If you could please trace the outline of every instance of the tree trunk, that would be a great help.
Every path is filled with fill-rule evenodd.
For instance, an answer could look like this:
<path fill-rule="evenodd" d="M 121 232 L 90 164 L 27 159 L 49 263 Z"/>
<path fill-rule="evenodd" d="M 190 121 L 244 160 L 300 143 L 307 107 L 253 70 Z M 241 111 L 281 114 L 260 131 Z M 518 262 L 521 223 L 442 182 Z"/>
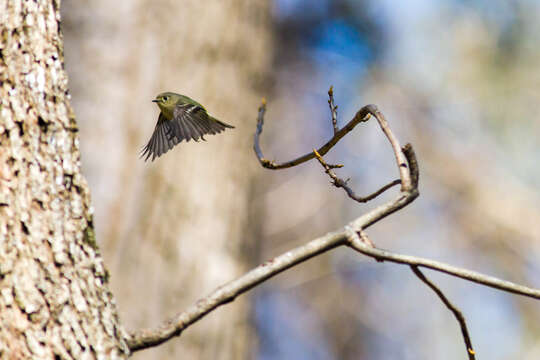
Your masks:
<path fill-rule="evenodd" d="M 40 1 L 2 0 L 0 4 L 0 243 L 0 359 L 56 359 L 126 358 L 129 352 L 124 341 L 124 333 L 119 324 L 114 300 L 107 286 L 108 275 L 95 242 L 89 192 L 85 179 L 81 176 L 78 130 L 67 96 L 67 78 L 63 68 L 62 38 L 59 32 L 59 1 Z"/>
<path fill-rule="evenodd" d="M 221 284 L 238 276 L 246 269 L 245 241 L 253 241 L 249 231 L 250 199 L 255 170 L 260 171 L 251 149 L 257 109 L 261 96 L 260 90 L 271 65 L 269 2 L 265 0 L 215 0 L 157 1 L 143 0 L 124 2 L 111 9 L 110 1 L 99 0 L 83 4 L 65 3 L 67 68 L 73 81 L 74 107 L 79 112 L 84 142 L 82 150 L 96 204 L 96 219 L 98 238 L 102 242 L 106 259 L 111 268 L 111 283 L 118 300 L 121 315 L 130 329 L 155 325 L 189 305 Z M 249 357 L 250 343 L 249 307 L 245 299 L 239 299 L 229 307 L 210 316 L 165 346 L 141 353 L 141 358 L 236 359 Z M 206 142 L 183 142 L 153 163 L 144 163 L 137 155 L 151 134 L 157 120 L 158 108 L 150 101 L 162 91 L 173 91 L 187 95 L 202 103 L 213 116 L 237 127 L 215 136 L 206 136 Z"/>

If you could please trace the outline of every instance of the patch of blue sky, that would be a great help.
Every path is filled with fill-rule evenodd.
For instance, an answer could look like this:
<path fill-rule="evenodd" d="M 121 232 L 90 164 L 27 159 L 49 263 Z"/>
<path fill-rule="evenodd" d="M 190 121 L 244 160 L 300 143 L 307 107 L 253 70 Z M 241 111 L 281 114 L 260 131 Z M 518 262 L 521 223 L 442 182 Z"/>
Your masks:
<path fill-rule="evenodd" d="M 284 19 L 299 16 L 314 16 L 319 17 L 324 15 L 329 11 L 331 0 L 315 0 L 317 1 L 309 0 L 274 0 L 273 7 L 274 16 L 278 19 Z"/>
<path fill-rule="evenodd" d="M 283 359 L 308 360 L 326 360 L 334 358 L 330 352 L 330 347 L 323 333 L 323 326 L 319 322 L 317 315 L 309 310 L 309 306 L 302 304 L 292 295 L 279 291 L 274 291 L 270 288 L 266 288 L 255 297 L 255 322 L 260 338 L 258 360 L 279 360 Z"/>
<path fill-rule="evenodd" d="M 350 85 L 354 84 L 364 76 L 367 68 L 374 57 L 374 55 L 367 38 L 357 31 L 353 26 L 343 19 L 335 19 L 321 23 L 321 25 L 314 29 L 313 36 L 307 44 L 304 50 L 316 68 L 317 73 L 321 76 L 323 81 L 334 84 L 336 88 L 345 88 L 339 92 L 343 94 L 351 93 L 347 89 Z"/>
<path fill-rule="evenodd" d="M 374 56 L 367 39 L 350 24 L 342 19 L 333 19 L 324 22 L 314 28 L 310 37 L 303 45 L 300 50 L 303 55 L 310 63 L 313 68 L 314 77 L 312 78 L 313 88 L 320 90 L 320 95 L 324 96 L 329 86 L 333 85 L 335 92 L 335 100 L 339 107 L 340 126 L 350 119 L 351 112 L 355 110 L 349 107 L 356 106 L 362 101 L 358 98 L 359 90 Z M 327 124 L 324 124 L 322 130 L 327 131 Z"/>

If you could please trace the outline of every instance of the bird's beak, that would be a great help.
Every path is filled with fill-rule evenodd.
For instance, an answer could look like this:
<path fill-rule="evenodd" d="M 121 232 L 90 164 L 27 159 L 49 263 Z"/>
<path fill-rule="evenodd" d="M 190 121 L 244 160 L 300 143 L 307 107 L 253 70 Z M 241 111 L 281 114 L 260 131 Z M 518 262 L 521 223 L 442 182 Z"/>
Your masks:
<path fill-rule="evenodd" d="M 157 99 L 153 99 L 152 102 L 158 103 L 160 101 Z"/>

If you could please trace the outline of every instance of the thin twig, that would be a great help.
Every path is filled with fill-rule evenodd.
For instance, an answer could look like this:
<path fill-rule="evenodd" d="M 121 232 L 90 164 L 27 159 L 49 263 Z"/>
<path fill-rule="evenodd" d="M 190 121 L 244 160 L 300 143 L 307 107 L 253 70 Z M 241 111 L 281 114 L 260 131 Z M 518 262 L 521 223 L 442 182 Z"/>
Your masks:
<path fill-rule="evenodd" d="M 338 106 L 334 104 L 333 90 L 333 86 L 330 86 L 328 93 L 329 97 L 329 98 L 328 102 L 331 114 L 331 119 L 333 128 L 334 136 L 339 131 L 337 123 L 337 112 Z"/>
<path fill-rule="evenodd" d="M 356 195 L 352 188 L 348 186 L 348 180 L 344 180 L 338 177 L 332 169 L 337 168 L 343 167 L 343 165 L 334 165 L 326 163 L 322 157 L 317 151 L 316 149 L 313 149 L 315 156 L 324 169 L 326 174 L 332 179 L 332 183 L 335 187 L 343 189 L 351 199 L 358 202 L 363 203 L 367 202 L 375 198 L 384 192 L 392 187 L 401 183 L 401 179 L 397 179 L 382 187 L 378 190 L 371 194 L 367 196 L 363 197 Z"/>
<path fill-rule="evenodd" d="M 409 168 L 412 188 L 417 190 L 419 183 L 419 169 L 417 159 L 413 148 L 411 144 L 407 143 L 402 149 L 402 151 L 406 158 L 409 165 Z"/>
<path fill-rule="evenodd" d="M 413 184 L 411 180 L 411 175 L 408 165 L 407 157 L 402 149 L 396 136 L 392 132 L 385 117 L 378 109 L 375 105 L 368 105 L 370 108 L 370 114 L 374 116 L 377 120 L 381 129 L 387 138 L 391 145 L 394 153 L 397 165 L 399 170 L 401 181 L 401 190 L 404 192 L 408 192 L 413 190 Z M 412 145 L 409 144 L 405 146 L 412 151 Z"/>
<path fill-rule="evenodd" d="M 260 135 L 262 132 L 264 120 L 264 116 L 266 111 L 266 102 L 263 102 L 260 106 L 258 112 L 257 125 L 257 129 L 254 136 L 254 150 L 259 161 L 263 167 L 273 170 L 289 168 L 301 164 L 314 158 L 315 156 L 313 152 L 310 152 L 293 160 L 281 163 L 269 160 L 265 158 L 260 146 Z M 349 123 L 341 129 L 323 146 L 316 150 L 323 156 L 342 138 L 354 128 L 358 123 L 367 121 L 372 113 L 375 113 L 376 109 L 377 109 L 375 105 L 367 105 L 360 109 Z"/>
<path fill-rule="evenodd" d="M 434 260 L 408 255 L 400 254 L 366 245 L 358 236 L 359 235 L 349 225 L 346 229 L 348 242 L 347 246 L 363 254 L 378 260 L 382 260 L 399 264 L 412 265 L 427 268 L 469 281 L 507 292 L 532 298 L 540 300 L 540 289 L 533 288 L 517 284 L 463 268 L 457 267 Z"/>
<path fill-rule="evenodd" d="M 440 289 L 423 274 L 417 266 L 411 265 L 410 267 L 414 274 L 429 287 L 433 290 L 445 305 L 453 314 L 460 326 L 463 338 L 466 346 L 466 350 L 469 358 L 469 360 L 476 360 L 475 354 L 469 334 L 467 327 L 465 318 L 461 312 L 456 306 L 452 304 Z"/>

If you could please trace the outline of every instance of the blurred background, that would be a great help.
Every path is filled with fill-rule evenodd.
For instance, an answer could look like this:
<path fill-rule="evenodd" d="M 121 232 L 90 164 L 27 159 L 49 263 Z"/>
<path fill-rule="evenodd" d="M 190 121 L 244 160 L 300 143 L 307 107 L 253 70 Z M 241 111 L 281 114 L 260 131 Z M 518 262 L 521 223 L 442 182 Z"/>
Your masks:
<path fill-rule="evenodd" d="M 333 84 L 340 125 L 344 125 L 363 104 L 374 103 L 382 110 L 402 144 L 410 141 L 415 147 L 421 171 L 420 197 L 411 205 L 367 230 L 378 247 L 438 260 L 540 288 L 540 171 L 538 166 L 540 125 L 540 2 L 533 0 L 412 0 L 408 1 L 376 0 L 166 0 L 106 1 L 62 2 L 62 22 L 72 101 L 80 128 L 83 167 L 92 192 L 98 240 L 111 274 L 111 284 L 123 322 L 128 329 L 153 326 L 255 265 L 342 226 L 395 194 L 395 189 L 369 204 L 352 203 L 341 190 L 334 188 L 315 161 L 289 170 L 271 171 L 259 167 L 251 148 L 260 97 L 268 98 L 268 110 L 262 144 L 267 158 L 286 161 L 323 144 L 333 135 L 326 91 Z M 200 321 L 179 337 L 157 348 L 136 353 L 134 359 L 460 359 L 466 356 L 459 328 L 451 313 L 406 267 L 372 261 L 348 249 L 337 249 L 283 273 Z M 540 303 L 425 270 L 427 274 L 465 314 L 479 359 L 540 359 Z M 137 155 L 152 133 L 159 110 L 149 101 L 162 90 L 181 92 L 203 103 L 212 114 L 237 128 L 207 139 L 206 143 L 183 143 L 153 163 L 144 163 Z M 327 161 L 346 164 L 337 174 L 347 179 L 357 193 L 366 194 L 397 177 L 391 150 L 374 121 L 360 125 L 325 157 Z"/>

